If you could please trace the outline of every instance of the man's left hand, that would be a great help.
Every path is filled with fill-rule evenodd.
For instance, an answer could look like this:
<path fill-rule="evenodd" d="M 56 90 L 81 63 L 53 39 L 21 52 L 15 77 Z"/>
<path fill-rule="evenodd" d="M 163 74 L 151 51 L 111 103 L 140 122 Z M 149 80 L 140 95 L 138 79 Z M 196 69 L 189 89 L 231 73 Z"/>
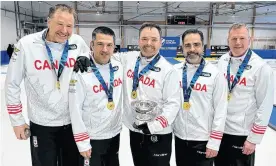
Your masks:
<path fill-rule="evenodd" d="M 134 122 L 133 126 L 135 129 L 142 130 L 143 133 L 146 134 L 151 134 L 148 127 L 147 123 L 144 123 L 140 125 L 136 125 Z"/>
<path fill-rule="evenodd" d="M 246 140 L 243 147 L 242 152 L 243 154 L 248 155 L 252 154 L 255 150 L 256 146 L 257 145 Z"/>

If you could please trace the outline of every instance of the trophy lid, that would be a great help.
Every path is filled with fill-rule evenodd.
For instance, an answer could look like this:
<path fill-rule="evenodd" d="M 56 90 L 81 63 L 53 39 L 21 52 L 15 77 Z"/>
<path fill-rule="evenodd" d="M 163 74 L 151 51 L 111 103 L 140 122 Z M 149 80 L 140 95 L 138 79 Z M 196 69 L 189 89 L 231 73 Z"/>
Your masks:
<path fill-rule="evenodd" d="M 131 105 L 135 110 L 136 112 L 144 114 L 151 112 L 157 105 L 157 103 L 153 101 L 147 100 L 140 100 L 136 101 L 133 101 L 131 104 Z"/>

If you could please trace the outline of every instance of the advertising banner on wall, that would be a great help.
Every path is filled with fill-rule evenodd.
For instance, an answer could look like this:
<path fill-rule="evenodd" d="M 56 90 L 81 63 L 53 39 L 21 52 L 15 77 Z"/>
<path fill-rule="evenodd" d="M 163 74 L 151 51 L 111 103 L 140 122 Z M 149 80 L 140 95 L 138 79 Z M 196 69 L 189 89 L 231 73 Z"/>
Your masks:
<path fill-rule="evenodd" d="M 167 57 L 176 57 L 176 55 L 177 51 L 176 51 L 178 46 L 180 45 L 180 37 L 162 37 L 162 46 L 160 52 L 162 56 Z"/>
<path fill-rule="evenodd" d="M 162 47 L 178 47 L 180 44 L 180 37 L 162 37 Z"/>

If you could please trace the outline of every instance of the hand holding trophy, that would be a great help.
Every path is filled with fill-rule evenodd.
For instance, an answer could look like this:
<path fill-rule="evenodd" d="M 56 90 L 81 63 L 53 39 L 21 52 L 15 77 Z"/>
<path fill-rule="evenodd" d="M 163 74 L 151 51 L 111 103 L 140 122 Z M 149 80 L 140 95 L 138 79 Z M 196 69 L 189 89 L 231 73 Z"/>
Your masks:
<path fill-rule="evenodd" d="M 151 134 L 148 128 L 147 123 L 154 120 L 157 115 L 157 103 L 153 101 L 147 100 L 136 100 L 131 103 L 132 109 L 135 113 L 135 120 L 133 124 L 133 127 L 137 129 L 142 130 L 144 134 Z"/>

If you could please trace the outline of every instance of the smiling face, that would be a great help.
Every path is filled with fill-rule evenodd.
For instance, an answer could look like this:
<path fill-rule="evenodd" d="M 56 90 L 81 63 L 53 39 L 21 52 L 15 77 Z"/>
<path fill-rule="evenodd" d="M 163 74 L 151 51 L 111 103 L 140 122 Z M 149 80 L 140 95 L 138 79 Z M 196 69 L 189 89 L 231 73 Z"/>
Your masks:
<path fill-rule="evenodd" d="M 48 19 L 48 28 L 49 30 L 47 34 L 47 40 L 52 42 L 63 43 L 69 38 L 72 34 L 74 23 L 74 18 L 73 14 L 68 12 L 69 11 L 62 11 L 58 9 L 53 15 L 52 17 Z"/>
<path fill-rule="evenodd" d="M 115 47 L 114 43 L 114 39 L 113 36 L 100 33 L 96 34 L 96 39 L 92 41 L 91 42 L 91 46 L 94 54 L 94 58 L 97 63 L 100 64 L 104 64 L 108 63 L 110 59 L 113 54 L 114 49 Z"/>
<path fill-rule="evenodd" d="M 247 28 L 245 26 L 241 26 L 243 27 L 233 29 L 229 32 L 228 41 L 229 46 L 232 54 L 232 56 L 240 56 L 244 55 L 248 48 L 249 48 L 250 42 L 250 36 L 249 36 Z"/>
<path fill-rule="evenodd" d="M 139 39 L 139 45 L 142 55 L 148 58 L 149 58 L 155 55 L 159 52 L 160 49 L 162 44 L 161 39 L 159 32 L 156 28 L 152 27 L 146 27 L 141 31 Z"/>
<path fill-rule="evenodd" d="M 186 35 L 183 41 L 183 45 L 182 46 L 184 49 L 183 53 L 185 58 L 188 63 L 195 64 L 199 64 L 201 61 L 202 56 L 203 52 L 203 43 L 202 43 L 200 35 L 197 33 L 191 33 Z"/>

